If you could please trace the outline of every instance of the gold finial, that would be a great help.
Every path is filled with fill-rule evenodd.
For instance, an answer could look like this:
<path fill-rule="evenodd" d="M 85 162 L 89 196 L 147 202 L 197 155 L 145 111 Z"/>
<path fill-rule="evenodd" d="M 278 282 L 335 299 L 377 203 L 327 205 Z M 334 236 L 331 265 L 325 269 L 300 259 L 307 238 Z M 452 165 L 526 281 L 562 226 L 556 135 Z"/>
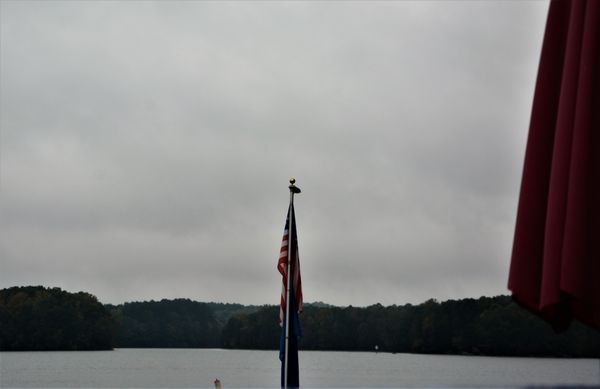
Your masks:
<path fill-rule="evenodd" d="M 301 193 L 301 192 L 300 188 L 296 187 L 295 184 L 296 180 L 293 177 L 289 179 L 290 184 L 289 187 L 289 188 L 292 193 Z"/>

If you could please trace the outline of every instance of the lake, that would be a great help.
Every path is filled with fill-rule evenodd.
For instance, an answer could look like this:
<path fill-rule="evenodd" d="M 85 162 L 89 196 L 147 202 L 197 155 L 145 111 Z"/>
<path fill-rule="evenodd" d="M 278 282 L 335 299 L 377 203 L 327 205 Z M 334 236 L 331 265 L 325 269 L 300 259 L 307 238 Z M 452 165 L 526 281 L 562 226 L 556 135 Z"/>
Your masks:
<path fill-rule="evenodd" d="M 224 388 L 258 387 L 273 388 L 279 387 L 280 366 L 277 351 L 202 349 L 118 349 L 113 351 L 77 352 L 0 352 L 0 387 L 75 387 L 130 388 L 147 387 L 166 388 L 199 387 L 212 388 L 214 379 L 219 377 Z M 600 385 L 600 361 L 591 359 L 515 358 L 349 352 L 330 352 L 300 351 L 300 382 L 302 387 L 327 388 L 442 387 L 510 387 L 532 385 Z"/>

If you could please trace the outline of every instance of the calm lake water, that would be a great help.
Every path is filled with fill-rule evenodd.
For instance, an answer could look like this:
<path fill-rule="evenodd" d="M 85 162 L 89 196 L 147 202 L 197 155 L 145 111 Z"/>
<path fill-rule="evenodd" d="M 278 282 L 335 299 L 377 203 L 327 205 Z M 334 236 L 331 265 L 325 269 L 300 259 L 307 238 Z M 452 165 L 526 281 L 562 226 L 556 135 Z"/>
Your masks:
<path fill-rule="evenodd" d="M 279 386 L 279 363 L 277 351 L 226 350 L 217 349 L 118 349 L 114 351 L 84 352 L 28 352 L 0 353 L 0 387 L 107 387 L 135 388 L 144 387 L 167 388 L 198 387 L 211 388 L 215 378 L 219 377 L 224 388 L 258 387 L 275 388 Z M 532 385 L 600 385 L 600 361 L 589 359 L 555 359 L 476 357 L 348 352 L 305 352 L 300 352 L 301 387 L 317 388 L 450 387 L 508 387 Z"/>

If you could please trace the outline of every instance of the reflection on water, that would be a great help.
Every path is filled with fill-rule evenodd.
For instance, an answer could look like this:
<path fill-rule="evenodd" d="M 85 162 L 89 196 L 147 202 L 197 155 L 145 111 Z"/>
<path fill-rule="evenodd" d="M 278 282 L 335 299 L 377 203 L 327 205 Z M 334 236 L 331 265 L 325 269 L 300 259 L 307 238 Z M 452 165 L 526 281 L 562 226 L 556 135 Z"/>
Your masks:
<path fill-rule="evenodd" d="M 26 352 L 0 353 L 0 387 L 152 387 L 163 388 L 202 387 L 211 388 L 215 378 L 219 378 L 224 388 L 258 387 L 275 388 L 279 386 L 279 368 L 278 351 L 225 350 L 213 349 L 120 349 L 113 351 L 87 352 Z M 300 352 L 301 386 L 311 388 L 358 388 L 409 387 L 508 387 L 532 385 L 600 385 L 600 361 L 588 359 L 555 359 L 478 357 L 348 352 L 306 352 Z"/>

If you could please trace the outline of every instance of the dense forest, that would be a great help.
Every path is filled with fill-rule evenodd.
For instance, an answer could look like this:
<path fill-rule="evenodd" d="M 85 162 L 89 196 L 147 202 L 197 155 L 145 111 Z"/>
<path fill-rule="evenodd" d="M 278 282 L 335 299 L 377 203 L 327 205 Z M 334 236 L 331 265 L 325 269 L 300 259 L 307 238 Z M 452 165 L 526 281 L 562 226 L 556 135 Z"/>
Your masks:
<path fill-rule="evenodd" d="M 364 308 L 348 307 L 323 307 L 307 306 L 300 316 L 303 336 L 299 344 L 301 350 L 328 350 L 371 351 L 376 349 L 386 352 L 517 356 L 600 357 L 600 332 L 578 323 L 573 324 L 568 331 L 558 334 L 546 323 L 514 303 L 508 295 L 489 298 L 451 300 L 440 303 L 432 299 L 420 305 L 384 306 L 378 304 Z M 278 315 L 278 307 L 272 306 L 251 314 L 232 317 L 222 331 L 222 343 L 225 348 L 271 349 L 279 347 L 279 327 L 272 319 Z"/>
<path fill-rule="evenodd" d="M 69 293 L 58 288 L 46 288 L 40 287 L 16 287 L 0 290 L 0 350 L 101 350 L 112 349 L 114 325 L 112 316 L 100 302 L 92 295 L 84 292 L 74 293 Z"/>
<path fill-rule="evenodd" d="M 56 288 L 25 287 L 0 290 L 0 350 L 103 349 L 114 347 L 189 347 L 200 348 L 217 347 L 241 349 L 277 349 L 279 345 L 278 306 L 245 306 L 238 304 L 206 303 L 183 299 L 125 303 L 121 305 L 101 305 L 94 296 L 81 292 L 72 294 Z M 543 321 L 517 305 L 507 296 L 496 296 L 438 302 L 432 299 L 420 305 L 384 306 L 378 304 L 367 307 L 337 307 L 319 303 L 306 305 L 300 317 L 303 335 L 299 348 L 306 350 L 374 351 L 420 353 L 525 356 L 600 357 L 600 332 L 575 322 L 567 332 L 557 334 Z"/>
<path fill-rule="evenodd" d="M 175 299 L 158 301 L 126 303 L 118 306 L 106 305 L 115 321 L 115 336 L 114 341 L 115 347 L 126 348 L 145 348 L 149 347 L 164 348 L 215 348 L 221 346 L 221 330 L 230 318 L 232 316 L 257 311 L 255 307 L 248 307 L 238 304 L 204 303 L 192 301 L 188 299 Z"/>

